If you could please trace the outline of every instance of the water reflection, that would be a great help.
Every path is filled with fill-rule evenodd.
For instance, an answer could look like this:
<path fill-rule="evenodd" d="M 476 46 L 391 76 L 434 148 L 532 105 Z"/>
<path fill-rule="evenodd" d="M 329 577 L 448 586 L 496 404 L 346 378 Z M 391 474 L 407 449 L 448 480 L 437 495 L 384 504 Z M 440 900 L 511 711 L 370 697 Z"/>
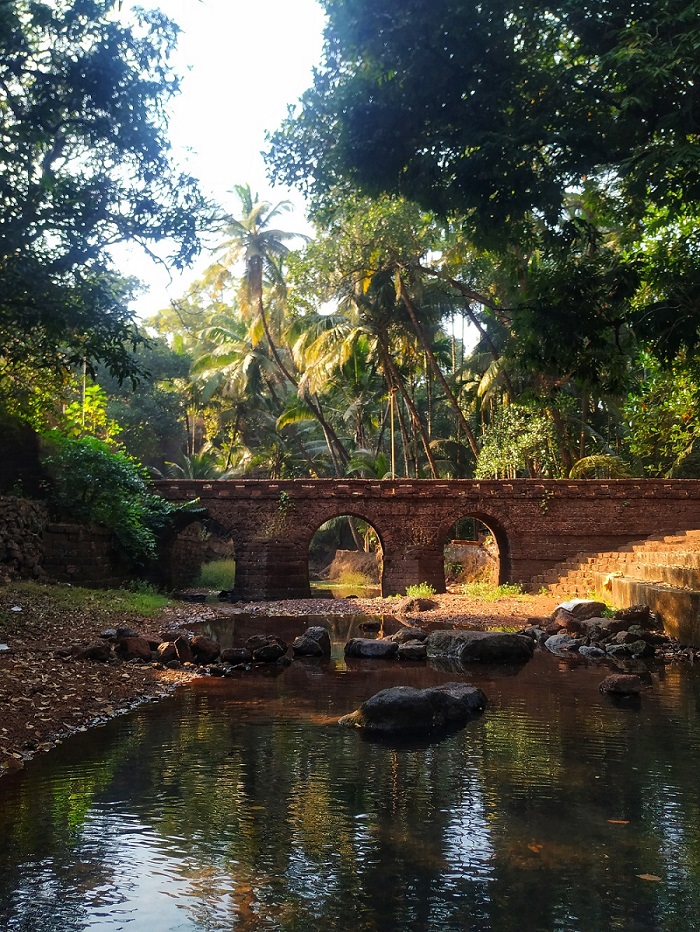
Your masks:
<path fill-rule="evenodd" d="M 416 664 L 369 662 L 341 670 L 334 664 L 296 663 L 276 677 L 247 674 L 233 680 L 211 679 L 89 734 L 79 735 L 0 786 L 0 927 L 15 932 L 72 932 L 78 930 L 380 929 L 385 930 L 693 930 L 700 905 L 700 827 L 698 707 L 700 682 L 694 669 L 657 672 L 638 709 L 619 708 L 598 692 L 602 671 L 585 665 L 560 667 L 556 659 L 540 655 L 514 675 L 477 667 L 466 678 L 487 692 L 488 712 L 440 744 L 403 749 L 365 742 L 333 723 L 375 690 L 405 682 L 420 687 L 455 679 L 456 673 Z"/>

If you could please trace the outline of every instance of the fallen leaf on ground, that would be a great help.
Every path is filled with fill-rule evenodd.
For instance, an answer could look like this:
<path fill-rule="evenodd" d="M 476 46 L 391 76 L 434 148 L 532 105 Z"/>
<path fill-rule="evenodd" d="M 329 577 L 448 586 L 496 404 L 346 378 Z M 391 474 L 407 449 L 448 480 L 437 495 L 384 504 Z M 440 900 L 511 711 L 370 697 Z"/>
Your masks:
<path fill-rule="evenodd" d="M 656 875 L 650 874 L 636 874 L 637 877 L 646 881 L 661 882 L 662 878 Z"/>

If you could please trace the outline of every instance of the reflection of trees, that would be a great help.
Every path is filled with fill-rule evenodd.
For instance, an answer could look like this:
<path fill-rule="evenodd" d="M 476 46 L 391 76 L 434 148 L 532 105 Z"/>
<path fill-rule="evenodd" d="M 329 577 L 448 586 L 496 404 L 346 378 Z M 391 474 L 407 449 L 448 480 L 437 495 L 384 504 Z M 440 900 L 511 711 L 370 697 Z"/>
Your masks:
<path fill-rule="evenodd" d="M 53 891 L 64 899 L 73 927 L 89 893 L 112 883 L 120 853 L 118 833 L 125 819 L 143 827 L 143 840 L 164 858 L 177 898 L 195 928 L 254 927 L 268 916 L 273 927 L 347 929 L 349 923 L 363 929 L 511 929 L 526 914 L 531 928 L 624 928 L 628 915 L 642 928 L 694 928 L 690 916 L 698 904 L 700 806 L 694 788 L 700 748 L 694 730 L 697 695 L 694 679 L 674 684 L 680 696 L 672 723 L 654 694 L 643 698 L 641 712 L 613 706 L 596 691 L 601 672 L 582 668 L 566 673 L 537 658 L 516 676 L 501 677 L 483 669 L 472 677 L 492 699 L 487 714 L 444 742 L 419 749 L 397 749 L 368 742 L 327 722 L 354 705 L 360 694 L 411 679 L 424 686 L 447 677 L 434 670 L 375 664 L 338 676 L 315 664 L 296 663 L 281 677 L 251 677 L 209 683 L 102 731 L 107 745 L 86 759 L 64 790 L 27 774 L 26 788 L 0 825 L 22 864 L 65 845 L 64 864 L 90 861 L 79 896 L 64 896 L 57 886 L 72 868 L 54 872 Z M 0 854 L 0 904 L 6 890 L 40 884 L 29 868 L 12 871 L 13 854 Z M 662 876 L 663 884 L 636 882 L 639 872 Z M 105 842 L 94 845 L 96 810 Z"/>

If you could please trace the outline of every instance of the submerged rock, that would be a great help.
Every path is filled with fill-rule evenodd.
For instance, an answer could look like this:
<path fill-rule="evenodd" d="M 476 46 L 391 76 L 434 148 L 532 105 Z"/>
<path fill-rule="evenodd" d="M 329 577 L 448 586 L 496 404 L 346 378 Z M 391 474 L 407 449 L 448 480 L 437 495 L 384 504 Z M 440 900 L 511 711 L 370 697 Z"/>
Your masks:
<path fill-rule="evenodd" d="M 399 643 L 398 652 L 398 658 L 401 660 L 424 661 L 427 657 L 427 646 L 424 641 L 406 641 Z"/>
<path fill-rule="evenodd" d="M 545 648 L 552 653 L 557 654 L 570 653 L 579 650 L 582 644 L 581 639 L 574 638 L 567 634 L 558 634 L 549 637 L 544 643 Z"/>
<path fill-rule="evenodd" d="M 221 653 L 220 658 L 222 662 L 234 665 L 248 663 L 253 659 L 252 652 L 246 648 L 225 648 Z"/>
<path fill-rule="evenodd" d="M 637 695 L 641 692 L 643 685 L 641 678 L 633 674 L 612 674 L 604 679 L 599 686 L 600 692 L 622 695 Z"/>
<path fill-rule="evenodd" d="M 422 689 L 405 686 L 394 687 L 383 690 L 364 702 L 357 710 L 341 718 L 339 724 L 373 733 L 388 734 L 406 734 L 439 730 L 463 725 L 473 716 L 484 709 L 487 699 L 480 689 L 463 683 L 449 683 L 442 686 Z"/>
<path fill-rule="evenodd" d="M 246 647 L 251 651 L 253 660 L 265 663 L 273 663 L 282 657 L 287 654 L 288 647 L 287 643 L 275 635 L 254 635 L 246 640 Z"/>
<path fill-rule="evenodd" d="M 501 663 L 521 663 L 530 659 L 534 651 L 534 641 L 530 638 L 516 634 L 482 631 L 439 630 L 429 634 L 426 642 L 428 658 L 448 658 L 466 662 Z"/>

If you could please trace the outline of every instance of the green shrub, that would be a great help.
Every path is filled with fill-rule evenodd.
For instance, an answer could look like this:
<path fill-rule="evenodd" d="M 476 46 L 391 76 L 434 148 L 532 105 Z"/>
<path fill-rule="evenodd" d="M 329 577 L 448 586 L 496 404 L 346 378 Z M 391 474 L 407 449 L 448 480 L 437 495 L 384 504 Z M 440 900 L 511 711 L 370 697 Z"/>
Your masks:
<path fill-rule="evenodd" d="M 423 582 L 419 584 L 406 587 L 406 596 L 417 598 L 424 597 L 429 597 L 435 594 L 435 590 L 433 586 L 426 582 Z"/>
<path fill-rule="evenodd" d="M 215 560 L 203 565 L 196 581 L 196 585 L 204 588 L 216 590 L 223 590 L 232 588 L 235 580 L 235 562 L 232 558 L 227 560 Z"/>
<path fill-rule="evenodd" d="M 65 517 L 79 523 L 94 523 L 111 529 L 120 550 L 136 564 L 156 556 L 158 533 L 171 525 L 174 515 L 193 504 L 175 505 L 148 491 L 146 471 L 136 460 L 121 450 L 114 451 L 104 442 L 93 437 L 69 438 L 54 430 L 46 437 L 53 451 L 44 464 L 51 477 L 51 505 Z"/>

